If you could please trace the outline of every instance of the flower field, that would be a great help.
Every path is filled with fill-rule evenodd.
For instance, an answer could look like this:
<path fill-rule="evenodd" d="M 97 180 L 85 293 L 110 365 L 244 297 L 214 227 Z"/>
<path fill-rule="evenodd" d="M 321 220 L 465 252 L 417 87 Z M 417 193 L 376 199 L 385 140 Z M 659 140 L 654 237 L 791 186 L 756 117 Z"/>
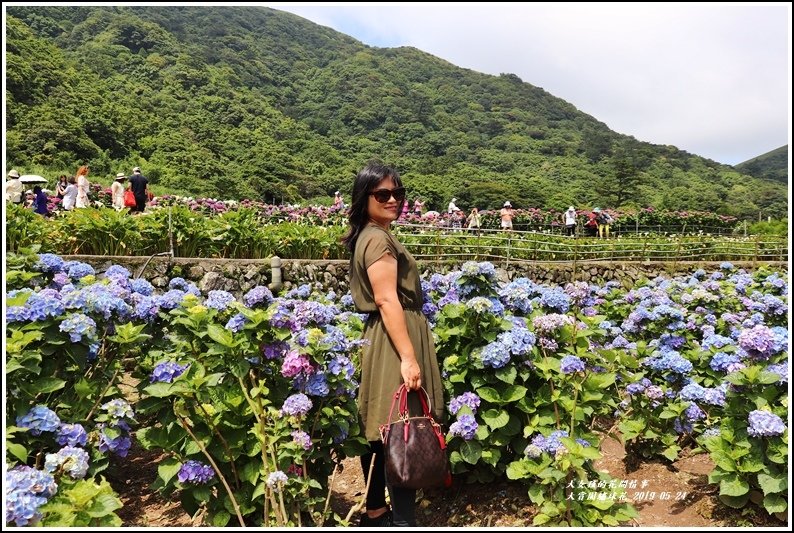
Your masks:
<path fill-rule="evenodd" d="M 6 243 L 10 252 L 37 245 L 42 252 L 64 255 L 111 255 L 115 256 L 148 255 L 173 252 L 175 257 L 246 259 L 268 258 L 274 255 L 294 259 L 346 259 L 347 253 L 340 241 L 347 228 L 344 213 L 327 208 L 287 208 L 280 206 L 241 204 L 211 212 L 179 203 L 155 208 L 139 217 L 109 209 L 84 209 L 61 213 L 48 220 L 26 209 L 10 204 L 6 228 Z M 415 257 L 446 257 L 458 260 L 583 261 L 785 261 L 788 257 L 787 239 L 779 236 L 710 235 L 697 230 L 699 226 L 690 220 L 689 230 L 671 235 L 656 233 L 626 233 L 612 239 L 580 238 L 574 239 L 554 233 L 544 225 L 526 226 L 533 231 L 506 232 L 484 229 L 480 232 L 450 231 L 445 219 L 410 217 L 395 226 L 395 231 Z M 493 213 L 493 226 L 498 225 L 498 215 Z"/>
<path fill-rule="evenodd" d="M 167 494 L 179 491 L 182 508 L 208 525 L 291 526 L 349 525 L 351 516 L 331 510 L 327 503 L 339 463 L 364 451 L 355 402 L 361 347 L 360 335 L 366 317 L 354 311 L 351 297 L 306 284 L 276 296 L 260 285 L 238 299 L 222 290 L 202 294 L 193 283 L 174 277 L 164 293 L 117 265 L 100 274 L 86 264 L 19 249 L 7 257 L 6 336 L 6 524 L 20 526 L 118 526 L 121 501 L 103 476 L 110 463 L 122 466 L 134 439 L 144 448 L 163 452 L 154 489 Z M 525 484 L 535 525 L 607 526 L 625 524 L 637 515 L 622 484 L 594 467 L 604 440 L 616 434 L 635 458 L 674 460 L 684 451 L 708 453 L 716 468 L 707 476 L 725 506 L 779 516 L 786 515 L 788 498 L 788 285 L 784 273 L 761 268 L 747 273 L 726 262 L 715 272 L 696 271 L 680 278 L 655 278 L 627 290 L 612 282 L 599 286 L 580 282 L 550 287 L 522 278 L 499 284 L 493 264 L 468 262 L 452 273 L 424 279 L 425 313 L 432 325 L 446 390 L 448 443 L 453 475 L 472 484 L 511 479 Z M 135 395 L 124 394 L 118 384 L 128 376 L 139 382 Z"/>

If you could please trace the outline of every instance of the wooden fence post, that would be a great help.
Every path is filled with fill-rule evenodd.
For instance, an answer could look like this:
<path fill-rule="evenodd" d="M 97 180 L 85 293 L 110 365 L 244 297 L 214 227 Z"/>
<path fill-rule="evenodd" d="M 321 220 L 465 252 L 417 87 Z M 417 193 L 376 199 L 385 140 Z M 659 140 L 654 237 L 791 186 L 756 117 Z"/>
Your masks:
<path fill-rule="evenodd" d="M 575 236 L 574 241 L 574 250 L 573 273 L 573 278 L 572 282 L 577 280 L 577 270 L 578 248 L 578 240 Z"/>

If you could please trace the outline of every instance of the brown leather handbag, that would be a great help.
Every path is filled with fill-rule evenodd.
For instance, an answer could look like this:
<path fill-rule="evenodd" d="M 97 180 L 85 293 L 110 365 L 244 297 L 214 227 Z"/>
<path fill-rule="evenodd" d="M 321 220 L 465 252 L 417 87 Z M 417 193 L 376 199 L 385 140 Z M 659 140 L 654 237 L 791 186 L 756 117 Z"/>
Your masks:
<path fill-rule="evenodd" d="M 394 395 L 387 423 L 379 425 L 385 452 L 384 456 L 387 481 L 391 486 L 412 489 L 426 489 L 451 484 L 451 478 L 446 450 L 446 442 L 440 426 L 430 414 L 429 397 L 424 388 L 416 392 L 419 396 L 423 411 L 423 416 L 409 417 L 407 401 L 409 390 L 402 383 Z M 398 419 L 392 423 L 392 416 L 395 403 L 399 404 Z"/>

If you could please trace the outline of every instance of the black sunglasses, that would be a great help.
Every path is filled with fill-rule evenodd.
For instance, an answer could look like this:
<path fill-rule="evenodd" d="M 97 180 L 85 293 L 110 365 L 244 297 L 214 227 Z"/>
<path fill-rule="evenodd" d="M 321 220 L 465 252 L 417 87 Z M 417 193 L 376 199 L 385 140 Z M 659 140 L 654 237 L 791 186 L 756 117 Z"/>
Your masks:
<path fill-rule="evenodd" d="M 404 187 L 399 187 L 394 189 L 380 189 L 372 191 L 369 194 L 375 197 L 376 201 L 379 203 L 386 203 L 393 196 L 396 201 L 400 202 L 404 200 L 406 196 L 406 191 Z"/>

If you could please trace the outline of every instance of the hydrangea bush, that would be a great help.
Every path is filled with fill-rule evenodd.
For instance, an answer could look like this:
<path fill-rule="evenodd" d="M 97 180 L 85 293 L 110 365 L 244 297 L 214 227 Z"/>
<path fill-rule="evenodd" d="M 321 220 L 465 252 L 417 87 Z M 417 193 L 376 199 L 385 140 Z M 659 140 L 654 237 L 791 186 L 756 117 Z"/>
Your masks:
<path fill-rule="evenodd" d="M 214 526 L 233 524 L 267 526 L 347 524 L 347 518 L 326 512 L 325 503 L 340 459 L 364 452 L 355 403 L 361 330 L 366 317 L 355 313 L 350 296 L 324 293 L 317 286 L 302 285 L 279 297 L 258 286 L 238 299 L 222 290 L 203 295 L 193 283 L 174 277 L 163 294 L 117 265 L 98 275 L 90 266 L 45 253 L 7 256 L 7 416 L 8 484 L 6 522 L 17 525 L 117 525 L 117 498 L 97 473 L 130 452 L 133 431 L 145 448 L 166 450 L 154 487 L 167 491 L 180 489 L 185 510 Z M 424 279 L 424 312 L 432 324 L 448 402 L 448 440 L 453 473 L 476 482 L 507 477 L 525 482 L 538 509 L 535 524 L 617 525 L 634 515 L 619 486 L 605 499 L 591 499 L 588 486 L 615 483 L 593 468 L 602 438 L 622 438 L 629 453 L 660 454 L 673 461 L 684 448 L 708 450 L 717 466 L 708 479 L 719 486 L 721 500 L 735 508 L 757 503 L 772 514 L 787 510 L 788 380 L 788 285 L 779 274 L 762 269 L 750 274 L 725 263 L 712 274 L 699 269 L 688 276 L 642 281 L 627 291 L 612 281 L 601 287 L 577 282 L 554 288 L 521 278 L 504 283 L 490 263 L 466 263 L 459 271 Z M 141 399 L 133 406 L 124 401 L 117 386 L 122 372 L 133 370 Z"/>

